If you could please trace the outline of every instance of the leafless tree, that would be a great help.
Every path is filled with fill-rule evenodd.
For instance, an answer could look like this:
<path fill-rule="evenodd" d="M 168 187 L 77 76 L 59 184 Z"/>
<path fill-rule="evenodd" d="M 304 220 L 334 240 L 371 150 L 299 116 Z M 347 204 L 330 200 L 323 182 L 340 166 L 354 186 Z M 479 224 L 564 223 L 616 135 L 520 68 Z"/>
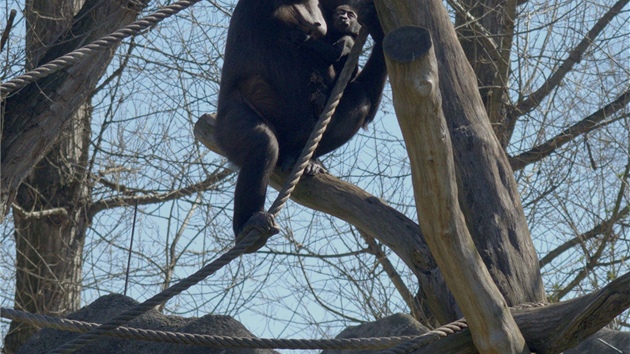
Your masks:
<path fill-rule="evenodd" d="M 1 305 L 40 313 L 65 314 L 105 293 L 126 291 L 140 301 L 200 267 L 233 244 L 230 223 L 234 176 L 221 156 L 211 152 L 193 137 L 194 125 L 202 114 L 214 111 L 226 29 L 235 1 L 201 2 L 117 47 L 86 64 L 12 94 L 2 102 L 2 157 L 3 209 L 10 212 L 4 221 L 0 250 Z M 474 243 L 508 304 L 547 299 L 559 301 L 594 292 L 628 272 L 628 199 L 630 68 L 626 58 L 630 45 L 628 1 L 546 1 L 452 0 L 446 3 L 462 49 L 475 75 L 480 99 L 497 142 L 487 156 L 505 156 L 499 166 L 494 158 L 484 158 L 485 144 L 466 145 L 468 124 L 442 85 L 443 110 L 453 143 L 462 208 Z M 338 194 L 326 194 L 328 206 L 322 207 L 309 185 L 330 181 L 306 180 L 279 220 L 283 230 L 260 253 L 243 257 L 214 277 L 167 303 L 162 311 L 179 315 L 230 314 L 260 336 L 307 337 L 335 336 L 345 325 L 376 319 L 397 312 L 411 312 L 423 323 L 434 326 L 462 315 L 446 287 L 425 245 L 407 239 L 404 233 L 392 243 L 379 232 L 415 227 L 419 224 L 406 145 L 395 119 L 391 91 L 387 91 L 377 123 L 323 161 L 334 176 L 348 183 L 343 188 L 392 207 L 383 231 L 375 224 L 385 208 L 358 221 L 342 206 L 353 204 Z M 91 7 L 115 5 L 121 1 L 79 1 L 66 9 L 47 1 L 5 1 L 2 8 L 20 10 L 2 55 L 3 81 L 87 43 L 136 19 L 138 12 L 112 23 L 76 11 L 91 11 L 105 17 L 106 12 Z M 81 95 L 61 114 L 51 114 L 54 103 L 63 100 L 59 87 L 70 85 L 79 73 L 92 79 L 67 92 Z M 13 344 L 8 341 L 16 326 L 1 322 L 6 351 L 14 350 L 33 331 L 31 327 Z M 478 207 L 495 197 L 510 201 L 498 211 Z M 440 53 L 445 44 L 432 33 L 440 70 L 449 63 Z M 20 183 L 13 200 L 5 179 L 14 170 Z M 627 310 L 609 325 L 614 329 L 629 330 Z M 420 13 L 410 10 L 431 31 L 432 13 Z M 135 10 L 147 14 L 166 3 L 158 0 Z M 30 126 L 40 129 L 32 142 L 19 137 Z M 43 146 L 25 155 L 12 148 L 30 149 L 39 141 Z M 85 22 L 84 32 L 69 32 L 70 26 Z M 534 280 L 534 285 L 524 290 L 523 279 Z M 499 168 L 492 175 L 485 175 L 490 166 Z M 18 163 L 24 168 L 15 171 L 9 163 Z M 391 1 L 393 13 L 400 3 Z"/>

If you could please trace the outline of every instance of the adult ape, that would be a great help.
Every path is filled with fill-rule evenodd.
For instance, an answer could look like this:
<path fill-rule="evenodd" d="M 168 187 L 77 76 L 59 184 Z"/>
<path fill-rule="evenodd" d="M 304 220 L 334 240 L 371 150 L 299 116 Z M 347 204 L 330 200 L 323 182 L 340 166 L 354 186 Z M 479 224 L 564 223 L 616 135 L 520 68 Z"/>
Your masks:
<path fill-rule="evenodd" d="M 297 28 L 313 38 L 321 38 L 326 34 L 327 28 L 318 0 L 240 0 L 234 11 L 228 32 L 219 95 L 215 138 L 230 161 L 240 167 L 235 194 L 233 227 L 237 242 L 252 229 L 257 229 L 266 236 L 246 251 L 254 252 L 265 244 L 266 238 L 280 231 L 272 216 L 263 211 L 268 180 L 276 165 L 288 166 L 296 161 L 320 115 L 312 109 L 311 98 L 323 89 L 328 97 L 337 75 L 329 64 L 289 40 Z M 372 121 L 380 101 L 387 74 L 381 43 L 383 35 L 379 25 L 371 32 L 375 43 L 373 51 L 363 70 L 349 84 L 314 155 L 314 159 L 333 150 L 346 143 L 362 127 Z M 373 8 L 369 13 L 376 18 Z M 322 85 L 311 85 L 316 80 Z M 309 170 L 317 172 L 317 167 Z"/>

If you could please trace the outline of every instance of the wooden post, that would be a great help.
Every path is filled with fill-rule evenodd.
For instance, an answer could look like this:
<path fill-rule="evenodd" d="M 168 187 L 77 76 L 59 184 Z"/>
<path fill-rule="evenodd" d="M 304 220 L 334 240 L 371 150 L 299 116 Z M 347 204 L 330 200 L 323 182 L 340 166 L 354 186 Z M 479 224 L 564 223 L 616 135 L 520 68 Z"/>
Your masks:
<path fill-rule="evenodd" d="M 459 201 L 474 242 L 493 279 L 510 307 L 523 303 L 545 301 L 545 294 L 536 254 L 521 204 L 517 185 L 506 155 L 493 131 L 477 86 L 477 78 L 460 44 L 454 27 L 442 0 L 365 0 L 374 2 L 381 23 L 385 33 L 404 25 L 421 26 L 430 31 L 438 64 L 440 90 L 442 94 L 442 107 L 447 123 L 453 148 L 458 185 L 460 190 Z"/>
<path fill-rule="evenodd" d="M 469 324 L 476 347 L 482 353 L 530 353 L 520 332 L 510 313 L 506 303 L 493 281 L 474 245 L 459 204 L 453 152 L 450 136 L 442 110 L 442 102 L 439 87 L 438 70 L 429 32 L 421 27 L 403 26 L 392 31 L 385 37 L 384 48 L 393 94 L 393 102 L 409 155 L 417 210 L 421 229 L 446 281 Z"/>

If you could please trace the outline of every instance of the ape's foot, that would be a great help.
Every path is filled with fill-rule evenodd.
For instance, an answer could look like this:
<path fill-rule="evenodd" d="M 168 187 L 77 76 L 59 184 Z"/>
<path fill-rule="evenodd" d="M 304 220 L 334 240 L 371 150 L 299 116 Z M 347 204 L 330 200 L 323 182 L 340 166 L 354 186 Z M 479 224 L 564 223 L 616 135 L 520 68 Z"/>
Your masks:
<path fill-rule="evenodd" d="M 304 174 L 312 176 L 315 175 L 323 173 L 328 173 L 327 169 L 325 168 L 319 159 L 311 159 L 306 167 L 304 171 Z"/>
<path fill-rule="evenodd" d="M 243 227 L 242 231 L 236 236 L 236 244 L 238 244 L 244 237 L 248 235 L 250 231 L 255 230 L 259 231 L 261 235 L 257 241 L 251 246 L 245 250 L 245 253 L 253 253 L 262 248 L 270 237 L 280 232 L 280 228 L 276 223 L 273 215 L 265 212 L 259 212 L 250 217 L 250 218 Z"/>
<path fill-rule="evenodd" d="M 322 173 L 328 173 L 327 169 L 323 165 L 319 159 L 315 158 L 310 160 L 309 161 L 304 170 L 303 174 L 313 176 Z M 290 172 L 294 166 L 296 162 L 297 158 L 286 158 L 280 165 L 280 169 L 285 172 Z"/>

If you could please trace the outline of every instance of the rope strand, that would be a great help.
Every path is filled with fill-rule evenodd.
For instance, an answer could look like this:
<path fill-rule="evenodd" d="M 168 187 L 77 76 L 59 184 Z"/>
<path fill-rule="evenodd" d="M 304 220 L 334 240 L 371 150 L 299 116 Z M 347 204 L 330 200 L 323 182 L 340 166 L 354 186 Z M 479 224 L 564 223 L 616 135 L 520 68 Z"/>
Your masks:
<path fill-rule="evenodd" d="M 236 337 L 153 330 L 130 327 L 119 327 L 105 334 L 107 336 L 125 339 L 133 339 L 178 344 L 184 344 L 220 348 L 245 349 L 286 349 L 305 350 L 309 349 L 350 350 L 368 349 L 379 350 L 391 348 L 416 338 L 416 336 L 405 336 L 358 338 L 324 339 L 282 339 L 247 337 Z M 43 327 L 74 332 L 83 333 L 98 327 L 100 324 L 27 313 L 11 309 L 1 308 L 2 317 Z"/>
<path fill-rule="evenodd" d="M 86 57 L 112 46 L 120 42 L 124 39 L 138 34 L 142 31 L 175 14 L 176 14 L 202 0 L 180 0 L 180 1 L 164 7 L 153 13 L 122 28 L 87 45 L 64 55 L 41 66 L 25 73 L 4 83 L 0 84 L 0 97 L 4 98 L 10 93 L 26 86 L 31 83 L 48 76 L 64 68 L 72 65 L 82 60 Z"/>
<path fill-rule="evenodd" d="M 444 337 L 461 331 L 468 328 L 467 323 L 465 319 L 461 319 L 447 324 L 443 326 L 419 336 L 418 336 L 391 349 L 382 353 L 383 354 L 404 354 L 409 353 L 428 345 Z"/>

